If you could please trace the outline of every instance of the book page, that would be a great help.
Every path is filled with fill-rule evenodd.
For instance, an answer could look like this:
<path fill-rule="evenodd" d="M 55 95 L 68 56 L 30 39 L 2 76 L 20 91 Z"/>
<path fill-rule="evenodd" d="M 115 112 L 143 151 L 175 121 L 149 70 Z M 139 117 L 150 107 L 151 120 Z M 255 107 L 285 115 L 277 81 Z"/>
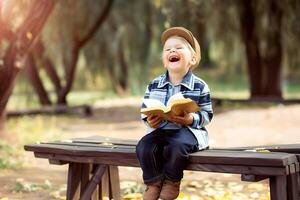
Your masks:
<path fill-rule="evenodd" d="M 178 93 L 177 93 L 170 97 L 167 103 L 167 106 L 169 106 L 172 101 L 180 99 L 185 99 L 185 98 L 181 92 L 180 92 Z"/>
<path fill-rule="evenodd" d="M 159 100 L 153 99 L 144 99 L 143 102 L 146 106 L 148 108 L 155 107 L 159 106 L 157 107 L 165 107 L 165 105 L 161 102 Z"/>

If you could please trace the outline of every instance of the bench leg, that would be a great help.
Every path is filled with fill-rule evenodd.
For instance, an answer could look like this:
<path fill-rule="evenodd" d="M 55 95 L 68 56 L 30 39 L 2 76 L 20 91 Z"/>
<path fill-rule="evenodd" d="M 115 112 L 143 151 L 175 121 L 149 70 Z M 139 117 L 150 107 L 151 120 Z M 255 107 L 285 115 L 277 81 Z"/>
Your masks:
<path fill-rule="evenodd" d="M 288 188 L 287 193 L 288 191 L 288 200 L 300 200 L 299 193 L 299 186 L 298 179 L 299 175 L 298 173 L 294 173 L 287 176 L 287 183 L 288 187 L 286 188 Z"/>
<path fill-rule="evenodd" d="M 82 194 L 83 193 L 85 188 L 86 188 L 90 178 L 90 174 L 91 170 L 90 164 L 82 164 L 81 167 L 81 175 L 80 194 Z"/>
<path fill-rule="evenodd" d="M 89 200 L 91 197 L 96 188 L 100 182 L 102 178 L 103 175 L 107 169 L 107 166 L 105 165 L 98 165 L 95 170 L 95 172 L 91 179 L 84 190 L 83 194 L 81 195 L 80 200 Z"/>
<path fill-rule="evenodd" d="M 285 176 L 271 176 L 269 181 L 270 187 L 271 200 L 287 200 L 287 177 Z"/>
<path fill-rule="evenodd" d="M 79 192 L 80 194 L 79 187 L 80 179 L 81 177 L 79 176 L 77 176 L 81 174 L 81 164 L 77 163 L 70 163 L 69 166 L 68 172 L 67 189 L 66 199 L 68 200 L 72 200 L 79 199 Z"/>
<path fill-rule="evenodd" d="M 120 183 L 118 167 L 116 166 L 109 166 L 109 181 L 110 195 L 110 199 L 119 200 L 121 200 Z"/>
<path fill-rule="evenodd" d="M 99 184 L 99 199 L 109 199 L 107 198 L 112 199 L 108 197 L 111 195 L 110 194 L 109 187 L 109 166 L 108 166 L 105 171 L 103 175 Z"/>

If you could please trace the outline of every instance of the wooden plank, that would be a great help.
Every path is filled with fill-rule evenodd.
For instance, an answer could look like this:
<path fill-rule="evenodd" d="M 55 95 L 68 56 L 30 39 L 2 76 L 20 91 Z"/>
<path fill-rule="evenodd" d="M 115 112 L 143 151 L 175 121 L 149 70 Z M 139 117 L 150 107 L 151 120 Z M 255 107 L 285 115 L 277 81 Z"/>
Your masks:
<path fill-rule="evenodd" d="M 84 163 L 104 164 L 108 165 L 125 166 L 140 167 L 140 165 L 136 157 L 133 158 L 119 157 L 114 156 L 110 157 L 92 157 L 84 156 L 80 157 L 67 155 L 40 153 L 36 153 L 36 157 L 39 158 L 41 158 L 54 159 L 52 158 L 64 160 L 69 162 Z"/>
<path fill-rule="evenodd" d="M 25 150 L 28 151 L 40 152 L 49 153 L 65 153 L 72 155 L 77 154 L 82 156 L 83 155 L 97 155 L 106 154 L 110 152 L 118 153 L 122 154 L 131 153 L 135 153 L 135 148 L 118 148 L 110 147 L 104 146 L 106 147 L 97 146 L 99 147 L 79 146 L 62 145 L 48 144 L 34 144 L 30 145 L 25 145 Z"/>
<path fill-rule="evenodd" d="M 274 200 L 287 200 L 287 183 L 286 176 L 274 176 L 270 177 L 270 191 L 271 199 Z"/>
<path fill-rule="evenodd" d="M 300 199 L 299 195 L 300 193 L 299 188 L 299 184 L 297 178 L 298 178 L 296 173 L 292 174 L 291 174 L 287 176 L 287 183 L 288 187 L 287 185 L 288 200 L 298 200 Z"/>
<path fill-rule="evenodd" d="M 77 175 L 80 174 L 81 174 L 81 164 L 79 163 L 70 163 L 69 165 L 68 174 L 67 187 L 67 191 L 66 196 L 67 200 L 75 200 L 79 199 L 80 189 L 79 191 L 80 180 L 80 176 Z"/>
<path fill-rule="evenodd" d="M 289 173 L 289 171 L 288 166 L 284 167 L 274 167 L 252 166 L 229 165 L 213 164 L 198 164 L 192 163 L 194 164 L 188 164 L 185 170 L 201 171 L 214 172 L 227 173 L 244 174 L 267 175 L 267 176 L 272 175 L 285 175 Z M 36 155 L 40 158 L 50 158 L 53 156 L 62 160 L 65 160 L 70 162 L 89 163 L 110 163 L 112 162 L 110 159 L 106 160 L 101 159 L 103 158 L 95 157 L 76 157 L 60 155 L 46 154 L 38 154 Z M 113 161 L 114 164 L 109 164 L 107 165 L 124 166 L 139 167 L 139 164 L 137 159 L 135 160 L 131 160 L 127 161 L 123 159 L 124 160 Z"/>
<path fill-rule="evenodd" d="M 299 170 L 297 170 L 296 164 L 294 164 L 289 166 L 290 168 L 290 173 L 287 177 L 287 186 L 288 200 L 299 200 L 300 198 L 299 193 L 300 195 L 300 183 L 298 182 L 299 174 Z"/>
<path fill-rule="evenodd" d="M 273 152 L 282 152 L 291 153 L 300 154 L 300 144 L 279 144 L 275 145 L 266 145 L 252 146 L 238 147 L 220 148 L 212 148 L 215 150 L 231 150 L 236 151 L 253 150 L 267 150 Z"/>
<path fill-rule="evenodd" d="M 82 163 L 84 164 L 81 164 L 82 169 L 81 170 L 81 174 L 78 174 L 76 175 L 81 177 L 80 191 L 80 194 L 84 194 L 83 193 L 87 186 L 90 179 L 90 164 L 86 163 Z"/>
<path fill-rule="evenodd" d="M 121 200 L 120 183 L 119 175 L 119 171 L 117 166 L 109 166 L 109 184 L 111 193 L 110 194 L 110 199 L 119 200 Z"/>
<path fill-rule="evenodd" d="M 110 199 L 109 196 L 110 196 L 109 185 L 109 167 L 108 165 L 101 179 L 99 186 L 100 187 L 99 190 L 101 190 L 101 194 L 99 194 L 99 198 L 102 199 Z"/>
<path fill-rule="evenodd" d="M 190 154 L 189 157 L 190 162 L 195 163 L 199 163 L 222 164 L 236 164 L 254 166 L 285 166 L 289 164 L 293 163 L 297 161 L 297 159 L 295 155 L 278 152 L 274 153 L 270 152 L 267 153 L 263 152 L 255 152 L 233 151 L 213 150 L 206 150 Z"/>
<path fill-rule="evenodd" d="M 186 168 L 186 170 L 200 171 L 211 172 L 228 173 L 239 174 L 243 174 L 264 175 L 269 176 L 280 175 L 287 175 L 289 171 L 288 166 L 284 167 L 273 167 L 253 166 L 232 165 L 211 164 L 189 164 Z"/>
<path fill-rule="evenodd" d="M 41 144 L 45 144 L 45 145 L 49 144 L 65 146 L 82 147 L 100 148 L 113 149 L 131 149 L 135 148 L 135 146 L 129 145 L 124 145 L 108 143 L 98 143 L 100 144 L 89 143 L 75 142 L 77 143 L 69 142 L 55 141 L 53 142 L 49 142 L 39 143 Z"/>
<path fill-rule="evenodd" d="M 90 199 L 92 195 L 98 184 L 99 184 L 104 173 L 107 168 L 107 166 L 103 165 L 98 165 L 91 179 L 87 185 L 86 188 L 80 198 L 80 200 L 86 200 Z"/>
<path fill-rule="evenodd" d="M 74 143 L 78 142 L 85 143 L 97 144 L 106 143 L 110 143 L 118 145 L 127 145 L 136 146 L 138 142 L 138 140 L 128 139 L 124 139 L 108 137 L 96 135 L 97 136 L 92 136 L 84 138 L 74 138 L 70 140 L 74 142 Z"/>
<path fill-rule="evenodd" d="M 297 159 L 295 155 L 277 152 L 278 153 L 247 152 L 226 151 L 206 150 L 190 154 L 189 159 L 191 163 L 198 163 L 221 164 L 229 164 L 233 165 L 237 164 L 241 165 L 260 166 L 285 166 L 291 163 L 294 163 Z M 46 144 L 37 144 L 33 145 L 26 145 L 25 148 L 28 151 L 32 151 L 42 153 L 62 154 L 67 155 L 75 155 L 79 157 L 90 156 L 100 157 L 107 158 L 120 158 L 118 159 L 127 158 L 136 159 L 135 148 L 102 148 L 75 146 L 60 145 Z"/>
<path fill-rule="evenodd" d="M 68 164 L 68 162 L 60 160 L 49 159 L 49 164 L 60 165 Z"/>
<path fill-rule="evenodd" d="M 269 178 L 269 176 L 259 175 L 246 174 L 242 174 L 241 176 L 241 180 L 243 181 L 252 182 L 258 182 L 262 180 L 264 180 L 268 178 Z"/>
<path fill-rule="evenodd" d="M 101 179 L 100 182 L 96 187 L 94 191 L 91 196 L 91 200 L 98 200 L 100 199 L 101 187 Z M 94 164 L 90 164 L 91 168 L 91 177 L 94 173 L 95 175 L 95 172 L 97 168 L 98 165 Z"/>
<path fill-rule="evenodd" d="M 299 153 L 300 155 L 300 144 L 279 144 L 277 145 L 262 145 L 256 146 L 236 147 L 231 147 L 221 148 L 215 147 L 210 149 L 213 150 L 236 150 L 240 151 L 247 150 L 260 149 L 264 149 L 268 150 L 272 152 L 278 152 L 295 153 Z M 92 136 L 84 138 L 74 138 L 70 140 L 75 143 L 78 142 L 94 144 L 109 143 L 117 145 L 121 145 L 136 146 L 138 142 L 138 140 L 128 139 L 115 138 L 103 136 L 95 135 L 97 136 Z"/>

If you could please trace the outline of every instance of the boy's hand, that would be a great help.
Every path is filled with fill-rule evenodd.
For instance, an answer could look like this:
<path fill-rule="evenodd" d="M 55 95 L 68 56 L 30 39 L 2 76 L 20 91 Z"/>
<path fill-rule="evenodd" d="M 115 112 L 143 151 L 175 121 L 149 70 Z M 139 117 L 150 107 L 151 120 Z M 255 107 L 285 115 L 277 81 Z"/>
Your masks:
<path fill-rule="evenodd" d="M 185 111 L 184 116 L 174 116 L 168 120 L 174 123 L 181 124 L 179 125 L 184 125 L 188 126 L 193 124 L 193 119 L 194 121 L 192 114 L 188 113 L 186 113 Z"/>
<path fill-rule="evenodd" d="M 147 121 L 149 125 L 153 128 L 157 128 L 160 124 L 162 120 L 162 118 L 158 116 L 154 115 L 150 115 L 147 117 Z"/>

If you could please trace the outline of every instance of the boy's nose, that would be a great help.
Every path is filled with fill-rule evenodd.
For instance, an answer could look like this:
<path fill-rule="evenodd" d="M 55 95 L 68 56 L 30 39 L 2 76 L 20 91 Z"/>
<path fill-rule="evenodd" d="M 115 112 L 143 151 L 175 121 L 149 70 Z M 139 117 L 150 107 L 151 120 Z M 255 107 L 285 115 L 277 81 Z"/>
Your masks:
<path fill-rule="evenodd" d="M 175 48 L 171 48 L 170 51 L 171 52 L 175 52 L 176 49 Z"/>

